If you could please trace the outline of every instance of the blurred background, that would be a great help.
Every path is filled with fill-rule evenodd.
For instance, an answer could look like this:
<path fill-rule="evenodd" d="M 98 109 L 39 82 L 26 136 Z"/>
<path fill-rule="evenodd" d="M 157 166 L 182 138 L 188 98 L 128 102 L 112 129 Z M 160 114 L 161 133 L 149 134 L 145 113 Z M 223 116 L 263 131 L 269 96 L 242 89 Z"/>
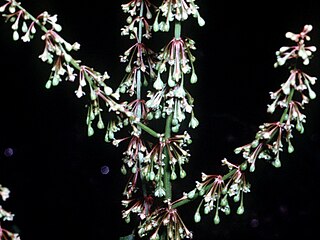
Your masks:
<path fill-rule="evenodd" d="M 125 144 L 117 148 L 104 142 L 104 132 L 97 131 L 93 137 L 87 137 L 85 99 L 77 99 L 74 93 L 78 85 L 64 82 L 49 90 L 44 87 L 51 71 L 50 66 L 38 58 L 44 49 L 39 30 L 33 42 L 27 43 L 13 41 L 11 26 L 2 19 L 0 23 L 0 101 L 1 105 L 0 160 L 0 183 L 11 190 L 10 197 L 2 206 L 15 214 L 13 225 L 6 222 L 7 226 L 20 233 L 22 240 L 48 240 L 59 239 L 96 240 L 113 240 L 130 233 L 130 226 L 121 219 L 121 209 L 122 192 L 127 180 L 120 172 L 122 154 Z M 200 12 L 207 24 L 200 28 L 192 17 L 183 27 L 182 35 L 196 41 L 195 64 L 199 80 L 190 91 L 195 100 L 195 113 L 200 123 L 199 127 L 189 132 L 193 140 L 190 150 L 191 158 L 186 168 L 187 177 L 174 183 L 177 189 L 188 192 L 201 177 L 201 172 L 212 174 L 222 174 L 221 159 L 227 157 L 231 162 L 239 160 L 232 150 L 252 141 L 260 124 L 277 120 L 265 111 L 270 103 L 269 92 L 277 90 L 288 77 L 288 70 L 284 68 L 274 68 L 275 52 L 282 46 L 293 43 L 284 37 L 287 30 L 299 34 L 305 24 L 313 25 L 310 44 L 320 48 L 320 16 L 317 1 L 305 1 L 295 4 L 289 1 L 257 3 L 197 0 Z M 282 153 L 282 168 L 276 169 L 262 160 L 257 163 L 255 172 L 248 176 L 252 191 L 245 195 L 245 213 L 239 217 L 234 211 L 228 216 L 221 215 L 220 225 L 214 225 L 212 215 L 204 216 L 200 223 L 194 225 L 193 217 L 198 201 L 181 208 L 181 214 L 188 228 L 194 232 L 194 239 L 231 239 L 235 237 L 264 240 L 284 239 L 290 236 L 306 239 L 317 235 L 319 181 L 320 139 L 320 103 L 318 97 L 307 105 L 303 113 L 307 116 L 304 134 L 294 133 L 292 142 L 296 150 L 292 154 Z M 107 70 L 111 77 L 110 84 L 116 87 L 124 74 L 124 66 L 118 57 L 133 43 L 120 35 L 120 28 L 124 26 L 126 16 L 122 11 L 120 5 L 129 1 L 108 1 L 102 5 L 102 1 L 94 0 L 84 3 L 74 0 L 63 1 L 57 0 L 21 0 L 22 4 L 31 14 L 37 15 L 45 10 L 58 16 L 58 21 L 63 27 L 61 34 L 70 43 L 78 41 L 82 48 L 72 56 L 100 72 Z M 319 55 L 317 51 L 309 66 L 305 70 L 308 74 L 318 77 L 320 73 Z M 165 46 L 167 38 L 154 33 L 155 46 Z M 314 87 L 315 92 L 320 95 L 318 82 Z"/>

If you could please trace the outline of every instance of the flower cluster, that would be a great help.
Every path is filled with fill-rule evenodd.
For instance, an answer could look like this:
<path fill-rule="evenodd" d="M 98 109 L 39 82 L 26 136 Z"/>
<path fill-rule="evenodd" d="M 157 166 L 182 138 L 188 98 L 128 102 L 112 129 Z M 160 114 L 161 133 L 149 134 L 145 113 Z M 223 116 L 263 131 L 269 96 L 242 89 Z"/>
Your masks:
<path fill-rule="evenodd" d="M 149 215 L 149 213 L 154 201 L 152 196 L 149 195 L 140 200 L 134 199 L 122 200 L 122 205 L 127 209 L 122 211 L 122 216 L 128 224 L 129 221 L 130 223 L 130 215 L 131 213 L 138 214 L 138 215 L 142 221 L 143 220 Z M 130 208 L 129 206 L 130 204 Z"/>
<path fill-rule="evenodd" d="M 195 58 L 191 52 L 195 49 L 195 42 L 190 38 L 181 36 L 182 24 L 190 15 L 197 19 L 200 26 L 206 24 L 199 13 L 195 0 L 163 0 L 158 8 L 148 0 L 133 0 L 121 5 L 123 12 L 127 14 L 126 24 L 121 30 L 121 36 L 127 36 L 136 42 L 120 56 L 120 62 L 126 63 L 125 75 L 115 92 L 105 83 L 110 77 L 107 72 L 101 73 L 73 58 L 70 52 L 79 50 L 80 46 L 77 42 L 71 44 L 63 39 L 59 33 L 63 28 L 57 23 L 57 16 L 44 12 L 34 18 L 16 0 L 6 0 L 5 4 L 0 7 L 0 11 L 8 22 L 12 23 L 13 39 L 28 42 L 35 36 L 37 25 L 43 33 L 42 37 L 45 47 L 39 58 L 44 62 L 52 65 L 50 77 L 45 86 L 49 89 L 64 80 L 73 82 L 78 81 L 78 86 L 75 93 L 78 98 L 88 94 L 89 100 L 86 122 L 89 137 L 93 135 L 96 127 L 105 130 L 105 141 L 117 146 L 125 142 L 129 143 L 123 152 L 121 172 L 129 177 L 123 192 L 124 198 L 122 216 L 127 223 L 133 214 L 138 216 L 137 234 L 140 238 L 177 240 L 194 237 L 192 232 L 188 230 L 178 212 L 178 207 L 200 196 L 201 200 L 194 216 L 195 223 L 201 221 L 202 207 L 204 215 L 214 211 L 214 224 L 220 223 L 220 213 L 230 214 L 231 210 L 229 198 L 238 203 L 237 214 L 244 213 L 243 194 L 250 192 L 250 186 L 246 178 L 246 170 L 255 171 L 257 159 L 265 159 L 277 167 L 281 167 L 280 154 L 285 148 L 285 143 L 289 154 L 295 150 L 291 141 L 294 129 L 303 134 L 306 117 L 302 112 L 306 104 L 317 96 L 311 87 L 316 83 L 317 78 L 305 73 L 300 67 L 300 63 L 307 66 L 316 50 L 315 46 L 306 46 L 312 26 L 307 24 L 299 34 L 288 32 L 285 36 L 295 42 L 296 46 L 280 48 L 276 53 L 277 61 L 273 67 L 289 65 L 289 77 L 276 92 L 270 92 L 272 103 L 268 105 L 267 112 L 272 114 L 279 110 L 281 116 L 279 120 L 261 124 L 253 141 L 234 150 L 236 154 L 242 153 L 245 162 L 239 165 L 233 164 L 226 159 L 222 159 L 222 165 L 227 167 L 228 171 L 225 175 L 202 173 L 202 181 L 196 181 L 196 187 L 177 201 L 172 201 L 172 181 L 187 176 L 183 166 L 191 159 L 188 146 L 191 142 L 191 138 L 187 131 L 181 129 L 182 124 L 190 115 L 189 128 L 196 128 L 199 123 L 194 113 L 194 100 L 187 89 L 187 85 L 196 83 L 198 79 L 194 66 Z M 166 32 L 170 30 L 170 24 L 174 24 L 174 37 L 169 37 L 169 42 L 157 52 L 149 48 L 144 40 L 152 40 L 153 32 L 161 31 Z M 18 234 L 12 233 L 0 225 L 0 239 L 20 239 Z M 11 221 L 14 215 L 0 207 L 0 220 Z M 101 102 L 114 114 L 106 125 Z M 9 197 L 9 190 L 0 185 L 0 195 L 4 201 Z M 129 128 L 125 136 L 114 136 L 125 127 Z M 153 130 L 150 123 L 154 119 L 156 123 L 157 131 Z"/>
<path fill-rule="evenodd" d="M 183 21 L 187 20 L 189 15 L 191 15 L 196 18 L 197 18 L 199 26 L 203 26 L 205 23 L 204 19 L 200 16 L 200 14 L 198 10 L 199 7 L 195 4 L 195 0 L 163 0 L 163 1 L 157 12 L 157 13 L 154 24 L 153 23 L 154 31 L 169 31 L 170 27 L 170 22 L 174 20 Z M 164 20 L 160 20 L 160 16 L 164 18 Z"/>
<path fill-rule="evenodd" d="M 15 240 L 20 240 L 20 237 L 18 233 L 14 233 L 3 227 L 1 222 L 4 221 L 12 221 L 14 217 L 14 214 L 5 210 L 0 204 L 0 239 L 10 240 L 8 239 Z M 2 201 L 6 201 L 9 197 L 10 191 L 8 188 L 4 187 L 0 184 L 0 195 L 2 199 Z"/>
<path fill-rule="evenodd" d="M 162 49 L 158 57 L 159 61 L 156 66 L 157 72 L 157 76 L 153 84 L 153 88 L 157 91 L 155 92 L 150 90 L 147 95 L 149 99 L 146 103 L 147 107 L 150 108 L 149 117 L 151 118 L 155 117 L 156 118 L 165 117 L 172 114 L 173 115 L 172 122 L 172 132 L 178 132 L 182 121 L 186 119 L 186 113 L 191 114 L 191 119 L 189 123 L 189 127 L 196 128 L 198 125 L 198 121 L 194 115 L 193 106 L 194 99 L 191 95 L 185 88 L 185 74 L 191 74 L 190 79 L 191 83 L 197 83 L 197 76 L 195 72 L 193 63 L 195 59 L 191 52 L 192 49 L 195 49 L 194 41 L 189 38 L 184 39 L 180 38 L 173 38 L 166 47 Z M 166 80 L 164 80 L 162 76 L 166 73 Z"/>
<path fill-rule="evenodd" d="M 297 34 L 291 32 L 287 32 L 285 36 L 293 41 L 297 43 L 297 45 L 295 46 L 285 46 L 280 48 L 276 53 L 277 57 L 277 62 L 273 65 L 276 67 L 281 66 L 285 64 L 287 60 L 300 58 L 303 60 L 303 64 L 308 65 L 310 61 L 312 54 L 316 51 L 316 47 L 312 46 L 305 46 L 305 41 L 309 41 L 311 39 L 308 35 L 308 33 L 313 29 L 312 25 L 305 25 L 301 33 Z"/>
<path fill-rule="evenodd" d="M 188 194 L 188 198 L 192 199 L 197 190 L 203 198 L 201 202 L 198 207 L 194 217 L 195 222 L 199 222 L 201 220 L 201 216 L 200 209 L 203 205 L 204 214 L 208 214 L 214 210 L 214 224 L 220 224 L 219 210 L 223 212 L 227 215 L 231 212 L 230 206 L 228 201 L 228 197 L 232 197 L 234 202 L 241 202 L 237 210 L 238 215 L 244 213 L 243 198 L 243 194 L 249 192 L 250 192 L 250 184 L 246 180 L 245 175 L 243 171 L 242 166 L 238 166 L 231 163 L 226 159 L 222 159 L 222 164 L 227 166 L 229 170 L 229 173 L 223 177 L 224 176 L 218 175 L 210 175 L 202 173 L 202 182 L 196 182 L 196 188 Z"/>
<path fill-rule="evenodd" d="M 235 149 L 236 154 L 242 152 L 244 157 L 250 165 L 250 170 L 255 171 L 255 161 L 259 158 L 270 160 L 275 167 L 281 167 L 280 154 L 284 147 L 283 140 L 287 143 L 288 152 L 292 153 L 294 149 L 291 139 L 294 128 L 301 133 L 305 132 L 303 124 L 306 122 L 306 116 L 301 112 L 310 100 L 315 98 L 316 94 L 310 87 L 316 83 L 317 78 L 309 75 L 299 68 L 297 61 L 294 62 L 288 62 L 290 74 L 286 82 L 282 83 L 280 88 L 274 92 L 270 92 L 270 96 L 273 101 L 268 107 L 266 111 L 272 114 L 278 109 L 283 110 L 280 121 L 262 124 L 259 131 L 257 132 L 255 140 L 251 143 Z M 309 64 L 309 60 L 313 57 L 312 53 L 317 49 L 313 46 L 305 46 L 305 40 L 311 40 L 307 34 L 312 30 L 312 25 L 305 25 L 301 33 L 295 34 L 290 32 L 285 35 L 298 45 L 291 47 L 283 47 L 276 52 L 277 60 L 275 67 L 280 66 L 290 59 L 302 60 L 304 65 Z"/>
<path fill-rule="evenodd" d="M 121 56 L 121 62 L 128 62 L 126 69 L 127 75 L 125 76 L 120 84 L 118 92 L 122 93 L 127 93 L 132 97 L 136 92 L 138 75 L 140 71 L 151 77 L 155 76 L 154 70 L 155 62 L 155 53 L 143 43 L 137 42 L 131 47 L 125 51 L 123 56 Z M 145 85 L 149 84 L 147 78 L 144 77 Z M 135 55 L 137 55 L 137 59 L 133 59 Z"/>
<path fill-rule="evenodd" d="M 160 239 L 160 230 L 162 227 L 166 228 L 167 240 L 179 240 L 187 238 L 191 239 L 193 236 L 192 232 L 188 230 L 181 218 L 176 209 L 171 206 L 174 204 L 169 201 L 171 200 L 167 200 L 167 207 L 160 208 L 152 212 L 146 219 L 139 227 L 138 233 L 140 237 L 145 237 L 149 232 L 153 232 L 149 239 L 152 240 L 156 240 Z"/>
<path fill-rule="evenodd" d="M 171 195 L 170 182 L 175 180 L 179 177 L 183 179 L 186 175 L 183 165 L 189 161 L 190 154 L 186 146 L 192 142 L 188 132 L 178 133 L 182 122 L 186 119 L 187 114 L 191 115 L 189 127 L 196 128 L 199 123 L 195 116 L 193 109 L 193 98 L 186 89 L 185 80 L 196 84 L 197 78 L 194 67 L 195 58 L 190 51 L 195 49 L 195 42 L 189 38 L 180 38 L 180 22 L 184 20 L 191 14 L 201 19 L 194 1 L 172 2 L 174 9 L 170 14 L 176 14 L 175 37 L 163 48 L 156 52 L 147 47 L 145 40 L 151 41 L 153 36 L 152 30 L 156 32 L 159 28 L 158 21 L 160 12 L 166 11 L 165 6 L 171 5 L 171 1 L 165 1 L 159 9 L 148 1 L 134 0 L 121 5 L 124 12 L 130 14 L 127 18 L 127 25 L 121 29 L 121 34 L 135 41 L 120 57 L 120 61 L 127 64 L 125 70 L 126 74 L 116 91 L 122 94 L 127 93 L 132 99 L 127 106 L 135 117 L 142 123 L 147 124 L 152 121 L 162 122 L 161 119 L 166 119 L 164 128 L 166 132 L 158 134 L 148 127 L 139 126 L 133 130 L 131 136 L 118 139 L 114 139 L 113 143 L 117 146 L 122 142 L 129 140 L 128 149 L 124 152 L 122 172 L 130 174 L 127 184 L 123 193 L 126 198 L 123 202 L 124 207 L 123 218 L 128 222 L 131 213 L 139 214 L 141 221 L 139 235 L 144 236 L 151 234 L 150 239 L 157 239 L 163 233 L 159 233 L 161 226 L 167 226 L 167 235 L 170 239 L 191 238 L 192 234 L 184 227 L 177 229 L 179 225 L 184 226 L 176 210 L 171 208 L 171 204 L 167 207 L 163 207 L 163 201 L 170 202 Z M 149 204 L 143 203 L 150 193 L 156 201 L 152 209 L 142 207 Z M 165 216 L 160 216 L 157 225 L 155 232 L 150 233 L 151 227 L 160 214 Z M 145 141 L 142 129 L 156 138 Z M 154 15 L 152 9 L 157 11 L 153 24 L 149 24 Z M 144 201 L 140 200 L 139 194 L 143 194 Z"/>
<path fill-rule="evenodd" d="M 110 111 L 116 112 L 117 115 L 122 114 L 125 118 L 118 123 L 124 126 L 124 121 L 127 121 L 127 117 L 131 117 L 132 115 L 126 103 L 118 103 L 115 101 L 119 99 L 119 91 L 114 92 L 104 81 L 110 78 L 106 71 L 102 74 L 92 68 L 82 64 L 80 60 L 76 60 L 72 57 L 70 52 L 79 50 L 80 44 L 76 42 L 71 44 L 65 40 L 57 33 L 63 29 L 57 22 L 57 15 L 51 15 L 46 11 L 35 17 L 28 13 L 19 3 L 14 0 L 7 0 L 6 4 L 0 7 L 1 12 L 8 10 L 10 14 L 3 14 L 6 20 L 13 23 L 12 28 L 14 31 L 13 35 L 15 40 L 19 40 L 19 27 L 24 34 L 21 38 L 24 42 L 29 42 L 33 37 L 36 32 L 36 25 L 44 32 L 41 38 L 45 44 L 44 51 L 38 56 L 42 61 L 52 65 L 50 77 L 44 86 L 49 89 L 53 86 L 57 86 L 63 79 L 73 82 L 77 79 L 79 84 L 75 94 L 79 99 L 87 93 L 90 98 L 90 102 L 88 105 L 87 123 L 88 127 L 88 135 L 91 136 L 95 133 L 92 124 L 98 117 L 97 124 L 98 129 L 104 129 L 105 125 L 102 118 L 101 113 L 104 109 L 100 106 L 101 98 Z M 113 127 L 113 122 L 110 122 L 106 131 L 106 141 L 108 142 L 114 139 L 113 134 L 115 131 Z M 83 89 L 86 87 L 88 90 Z"/>

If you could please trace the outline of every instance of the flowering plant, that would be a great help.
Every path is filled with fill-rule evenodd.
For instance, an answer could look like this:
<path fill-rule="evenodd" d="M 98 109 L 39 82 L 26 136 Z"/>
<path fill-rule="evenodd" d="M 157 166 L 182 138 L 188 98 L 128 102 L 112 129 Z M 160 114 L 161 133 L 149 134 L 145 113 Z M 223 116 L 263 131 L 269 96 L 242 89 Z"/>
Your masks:
<path fill-rule="evenodd" d="M 214 224 L 220 223 L 220 213 L 229 214 L 233 211 L 230 206 L 231 201 L 238 204 L 236 212 L 241 215 L 244 211 L 244 193 L 250 192 L 250 184 L 245 176 L 254 171 L 258 160 L 262 158 L 276 167 L 281 167 L 280 155 L 285 148 L 290 154 L 295 150 L 291 140 L 295 130 L 303 134 L 306 117 L 302 112 L 306 104 L 317 96 L 311 88 L 316 82 L 316 78 L 309 75 L 303 71 L 302 67 L 308 64 L 317 48 L 305 44 L 310 40 L 309 33 L 312 29 L 312 25 L 305 25 L 300 34 L 288 32 L 285 36 L 294 42 L 294 46 L 282 47 L 276 52 L 277 60 L 274 67 L 287 66 L 289 70 L 289 78 L 274 92 L 269 93 L 272 100 L 266 111 L 273 115 L 279 114 L 279 120 L 262 124 L 251 142 L 235 149 L 235 154 L 242 154 L 240 164 L 235 164 L 224 157 L 221 164 L 226 167 L 226 174 L 210 174 L 202 173 L 201 180 L 197 181 L 194 187 L 186 190 L 182 196 L 176 199 L 172 183 L 186 177 L 185 165 L 190 161 L 191 154 L 188 147 L 192 142 L 189 130 L 196 128 L 199 124 L 194 108 L 194 100 L 189 90 L 190 86 L 198 81 L 193 52 L 196 48 L 195 41 L 182 35 L 183 24 L 193 16 L 200 27 L 206 23 L 200 15 L 198 6 L 194 0 L 164 0 L 157 6 L 148 0 L 133 0 L 121 5 L 123 12 L 127 14 L 126 25 L 121 30 L 121 35 L 130 39 L 134 43 L 120 57 L 120 61 L 126 64 L 124 77 L 116 89 L 110 88 L 108 72 L 101 73 L 74 58 L 72 54 L 80 49 L 80 43 L 70 43 L 61 36 L 62 27 L 58 23 L 57 15 L 51 15 L 46 11 L 34 17 L 15 0 L 6 0 L 0 9 L 7 22 L 11 23 L 13 40 L 31 41 L 39 29 L 42 33 L 41 38 L 44 42 L 44 49 L 39 58 L 51 66 L 50 76 L 45 85 L 47 89 L 57 86 L 64 80 L 78 83 L 75 92 L 77 98 L 88 97 L 86 122 L 88 136 L 93 136 L 97 130 L 105 130 L 105 141 L 119 147 L 126 143 L 123 154 L 121 171 L 127 178 L 127 183 L 124 188 L 122 203 L 123 207 L 122 216 L 127 223 L 134 221 L 132 234 L 122 239 L 146 238 L 153 239 L 184 239 L 193 237 L 193 232 L 187 227 L 179 213 L 179 207 L 196 200 L 200 201 L 194 215 L 194 222 L 200 222 L 202 214 L 213 213 Z M 148 48 L 147 43 L 159 32 L 171 34 L 167 43 L 158 51 Z M 18 235 L 1 228 L 1 238 L 19 239 Z M 11 220 L 13 215 L 3 214 L 3 220 Z M 7 189 L 2 187 L 1 196 L 6 196 Z"/>

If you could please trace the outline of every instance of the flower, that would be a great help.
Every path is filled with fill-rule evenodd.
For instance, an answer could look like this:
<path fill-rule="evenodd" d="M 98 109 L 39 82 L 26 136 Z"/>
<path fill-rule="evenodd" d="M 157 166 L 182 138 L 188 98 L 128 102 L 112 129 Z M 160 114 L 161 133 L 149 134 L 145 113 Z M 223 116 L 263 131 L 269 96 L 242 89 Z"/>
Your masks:
<path fill-rule="evenodd" d="M 316 47 L 314 46 L 305 46 L 305 40 L 309 42 L 310 38 L 307 34 L 312 30 L 312 25 L 305 25 L 303 29 L 300 34 L 295 34 L 291 32 L 286 32 L 286 37 L 297 43 L 297 45 L 296 46 L 288 47 L 281 47 L 276 53 L 277 58 L 277 62 L 274 64 L 274 68 L 275 67 L 281 66 L 285 64 L 287 60 L 301 58 L 303 61 L 304 66 L 309 64 L 309 60 L 312 56 L 312 53 L 316 51 Z"/>
<path fill-rule="evenodd" d="M 9 198 L 10 190 L 8 188 L 4 187 L 0 184 L 0 194 L 2 198 L 3 202 L 4 201 L 8 198 Z"/>
<path fill-rule="evenodd" d="M 157 13 L 155 21 L 153 25 L 155 31 L 161 30 L 162 31 L 169 31 L 170 27 L 170 22 L 174 20 L 183 21 L 187 20 L 189 15 L 191 15 L 196 18 L 197 18 L 199 26 L 203 26 L 205 23 L 204 19 L 201 17 L 198 10 L 199 8 L 194 2 L 196 1 L 194 0 L 164 0 Z M 159 20 L 160 16 L 164 17 L 165 20 L 159 22 Z"/>
<path fill-rule="evenodd" d="M 140 237 L 147 236 L 150 232 L 149 239 L 154 240 L 159 239 L 159 231 L 162 227 L 166 228 L 167 236 L 168 240 L 181 240 L 187 238 L 192 238 L 193 236 L 192 232 L 188 230 L 188 229 L 182 220 L 178 212 L 178 210 L 172 207 L 173 203 L 171 203 L 169 199 L 167 202 L 168 206 L 166 207 L 159 208 L 153 211 L 142 223 L 139 227 L 138 233 Z"/>

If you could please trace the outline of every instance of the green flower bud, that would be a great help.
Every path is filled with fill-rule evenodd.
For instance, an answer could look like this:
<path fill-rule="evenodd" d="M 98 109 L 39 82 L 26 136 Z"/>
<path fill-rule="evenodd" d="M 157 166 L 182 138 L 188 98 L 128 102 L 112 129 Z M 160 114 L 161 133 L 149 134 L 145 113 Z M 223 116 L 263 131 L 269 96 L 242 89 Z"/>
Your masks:
<path fill-rule="evenodd" d="M 64 56 L 65 61 L 68 63 L 72 61 L 72 58 L 69 54 L 65 53 Z"/>
<path fill-rule="evenodd" d="M 128 223 L 130 223 L 130 215 L 127 215 L 125 218 L 125 222 Z"/>
<path fill-rule="evenodd" d="M 202 187 L 199 191 L 200 196 L 203 196 L 205 193 L 205 189 L 203 188 Z"/>
<path fill-rule="evenodd" d="M 149 120 L 149 121 L 153 119 L 153 113 L 151 112 L 150 111 L 147 115 L 147 120 Z"/>
<path fill-rule="evenodd" d="M 253 162 L 250 166 L 249 170 L 250 172 L 254 172 L 255 170 L 255 164 Z"/>
<path fill-rule="evenodd" d="M 98 123 L 97 124 L 98 129 L 103 129 L 105 127 L 103 122 L 102 119 L 99 119 Z"/>
<path fill-rule="evenodd" d="M 155 21 L 153 25 L 153 30 L 154 32 L 158 32 L 159 30 L 158 16 L 155 20 Z"/>
<path fill-rule="evenodd" d="M 240 198 L 240 194 L 238 194 L 233 197 L 234 202 L 239 202 Z"/>
<path fill-rule="evenodd" d="M 53 86 L 57 86 L 59 84 L 60 80 L 60 78 L 58 74 L 55 74 L 52 79 L 52 84 Z"/>
<path fill-rule="evenodd" d="M 93 135 L 94 134 L 94 130 L 91 125 L 89 125 L 87 130 L 87 134 L 89 137 Z"/>
<path fill-rule="evenodd" d="M 132 21 L 132 17 L 130 16 L 128 16 L 126 20 L 126 21 L 129 25 Z"/>
<path fill-rule="evenodd" d="M 208 205 L 204 207 L 204 213 L 207 214 L 211 211 L 210 205 L 209 207 Z"/>
<path fill-rule="evenodd" d="M 177 178 L 177 176 L 174 170 L 173 172 L 172 170 L 171 175 L 171 180 L 176 180 Z"/>
<path fill-rule="evenodd" d="M 179 130 L 180 124 L 178 124 L 172 127 L 172 132 L 177 133 Z"/>
<path fill-rule="evenodd" d="M 296 125 L 296 127 L 297 131 L 298 131 L 302 134 L 304 132 L 304 128 L 301 122 L 298 121 Z"/>
<path fill-rule="evenodd" d="M 247 169 L 247 161 L 243 163 L 240 165 L 241 170 L 244 171 Z"/>
<path fill-rule="evenodd" d="M 201 221 L 201 216 L 199 212 L 197 211 L 194 216 L 194 221 L 197 223 Z"/>
<path fill-rule="evenodd" d="M 186 176 L 187 175 L 185 170 L 181 169 L 180 172 L 180 178 L 185 178 Z"/>
<path fill-rule="evenodd" d="M 52 85 L 52 81 L 50 80 L 48 80 L 45 85 L 46 90 L 47 89 L 50 89 Z"/>
<path fill-rule="evenodd" d="M 279 159 L 277 157 L 277 160 L 276 158 L 274 162 L 272 162 L 272 165 L 276 167 L 277 168 L 281 167 L 281 163 Z"/>
<path fill-rule="evenodd" d="M 15 41 L 19 40 L 19 35 L 18 31 L 14 31 L 13 34 L 13 40 Z"/>
<path fill-rule="evenodd" d="M 196 191 L 196 189 L 195 189 L 191 191 L 187 194 L 187 195 L 189 199 L 193 199 L 195 195 Z"/>
<path fill-rule="evenodd" d="M 225 209 L 225 211 L 224 211 L 226 215 L 229 215 L 231 212 L 231 210 L 229 206 L 228 205 Z"/>
<path fill-rule="evenodd" d="M 161 112 L 158 108 L 158 110 L 156 110 L 155 114 L 154 118 L 155 116 L 155 119 L 159 119 L 161 116 Z"/>
<path fill-rule="evenodd" d="M 204 26 L 205 24 L 205 20 L 201 17 L 200 17 L 199 13 L 197 19 L 197 20 L 200 27 Z"/>
<path fill-rule="evenodd" d="M 108 96 L 112 94 L 113 92 L 112 88 L 108 86 L 105 85 L 104 88 L 104 93 Z"/>
<path fill-rule="evenodd" d="M 244 213 L 244 207 L 241 205 L 240 205 L 237 210 L 237 214 L 240 215 Z"/>
<path fill-rule="evenodd" d="M 152 171 L 148 174 L 149 180 L 153 181 L 155 178 L 155 173 Z"/>
<path fill-rule="evenodd" d="M 122 174 L 125 175 L 127 174 L 127 171 L 125 166 L 123 164 L 121 168 L 122 169 L 120 169 Z"/>
<path fill-rule="evenodd" d="M 25 21 L 24 21 L 22 25 L 22 29 L 21 27 L 22 32 L 26 33 L 28 31 L 28 27 Z"/>
<path fill-rule="evenodd" d="M 191 76 L 190 81 L 191 84 L 195 84 L 197 82 L 198 78 L 194 71 L 193 71 Z"/>
<path fill-rule="evenodd" d="M 227 194 L 226 196 L 222 198 L 220 205 L 223 206 L 227 206 L 228 202 L 227 198 Z"/>
<path fill-rule="evenodd" d="M 224 194 L 226 194 L 228 190 L 227 187 L 224 187 L 222 190 L 222 194 L 226 195 Z"/>
<path fill-rule="evenodd" d="M 220 222 L 220 218 L 218 214 L 218 210 L 216 215 L 215 213 L 214 222 L 214 224 L 219 224 Z"/>
<path fill-rule="evenodd" d="M 174 125 L 174 126 L 178 124 L 179 124 L 179 122 L 177 118 L 173 118 L 172 121 L 172 125 Z"/>
<path fill-rule="evenodd" d="M 294 148 L 291 143 L 289 143 L 288 148 L 288 153 L 290 153 L 294 152 Z"/>

